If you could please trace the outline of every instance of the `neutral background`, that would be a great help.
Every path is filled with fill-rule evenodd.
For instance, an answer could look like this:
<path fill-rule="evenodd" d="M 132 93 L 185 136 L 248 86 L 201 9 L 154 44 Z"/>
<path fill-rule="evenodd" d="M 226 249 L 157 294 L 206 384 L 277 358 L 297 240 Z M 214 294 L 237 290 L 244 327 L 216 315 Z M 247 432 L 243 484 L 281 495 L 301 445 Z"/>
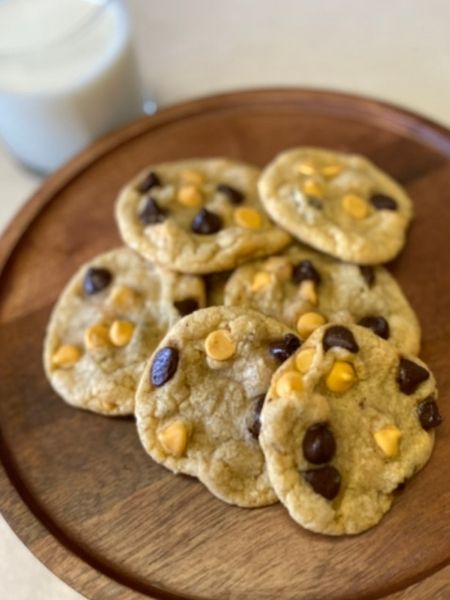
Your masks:
<path fill-rule="evenodd" d="M 128 0 L 134 26 L 136 46 L 146 91 L 162 105 L 211 92 L 260 86 L 291 85 L 336 89 L 365 94 L 403 105 L 450 126 L 450 0 L 380 0 L 376 3 L 358 0 Z M 80 600 L 81 596 L 70 590 L 43 567 L 22 545 L 0 517 L 0 600 Z M 14 163 L 0 143 L 0 228 L 4 227 L 14 213 L 39 184 L 39 178 L 26 172 Z"/>

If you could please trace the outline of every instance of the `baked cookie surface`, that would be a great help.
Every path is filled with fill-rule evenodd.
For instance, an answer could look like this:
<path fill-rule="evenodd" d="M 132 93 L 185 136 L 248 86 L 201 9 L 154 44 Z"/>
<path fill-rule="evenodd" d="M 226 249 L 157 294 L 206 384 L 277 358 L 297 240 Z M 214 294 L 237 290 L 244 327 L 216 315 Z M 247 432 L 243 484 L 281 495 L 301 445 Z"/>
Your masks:
<path fill-rule="evenodd" d="M 359 155 L 340 153 L 316 148 L 302 147 L 291 149 L 280 154 L 263 170 L 258 186 L 263 205 L 273 220 L 299 240 L 321 251 L 343 260 L 360 264 L 374 264 L 386 262 L 394 258 L 404 245 L 406 230 L 412 216 L 412 202 L 400 185 L 365 158 Z"/>
<path fill-rule="evenodd" d="M 406 353 L 419 354 L 421 332 L 419 323 L 415 313 L 392 275 L 384 267 L 360 266 L 341 262 L 299 244 L 294 244 L 280 255 L 242 265 L 232 273 L 225 286 L 224 305 L 254 309 L 281 320 L 294 330 L 301 315 L 311 312 L 319 313 L 329 322 L 356 323 L 370 328 L 381 337 L 390 341 Z"/>
<path fill-rule="evenodd" d="M 183 316 L 205 304 L 204 283 L 200 278 L 167 272 L 147 262 L 129 248 L 119 248 L 93 258 L 80 268 L 67 285 L 54 308 L 48 325 L 44 348 L 44 365 L 47 376 L 54 389 L 71 405 L 107 415 L 123 415 L 133 413 L 135 391 L 146 360 L 170 326 Z"/>
<path fill-rule="evenodd" d="M 116 205 L 116 217 L 121 235 L 126 244 L 148 259 L 168 268 L 187 273 L 203 274 L 227 270 L 250 259 L 271 254 L 280 250 L 290 242 L 290 236 L 273 224 L 263 210 L 257 192 L 258 169 L 246 164 L 225 159 L 197 159 L 161 164 L 148 168 L 122 189 Z"/>
<path fill-rule="evenodd" d="M 358 326 L 329 325 L 316 330 L 299 350 L 286 361 L 274 375 L 261 415 L 260 442 L 264 452 L 271 482 L 278 496 L 294 520 L 312 531 L 335 535 L 359 533 L 375 525 L 390 508 L 395 490 L 422 467 L 429 459 L 434 443 L 434 429 L 441 421 L 436 402 L 437 391 L 434 378 L 423 362 L 416 358 L 401 355 L 393 346 L 366 329 Z"/>
<path fill-rule="evenodd" d="M 299 346 L 299 341 L 285 325 L 256 312 L 224 307 L 212 307 L 195 312 L 177 323 L 162 341 L 150 360 L 141 380 L 136 397 L 136 416 L 139 436 L 145 449 L 154 460 L 176 473 L 183 473 L 198 477 L 214 495 L 228 503 L 250 507 L 271 504 L 277 500 L 268 479 L 263 455 L 258 442 L 259 428 L 259 412 L 272 375 L 284 359 Z"/>

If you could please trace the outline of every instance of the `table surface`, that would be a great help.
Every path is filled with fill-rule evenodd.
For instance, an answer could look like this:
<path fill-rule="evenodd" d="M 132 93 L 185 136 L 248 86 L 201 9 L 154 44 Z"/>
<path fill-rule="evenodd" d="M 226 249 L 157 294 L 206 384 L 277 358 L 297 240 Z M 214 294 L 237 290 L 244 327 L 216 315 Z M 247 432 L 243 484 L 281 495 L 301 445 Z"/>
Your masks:
<path fill-rule="evenodd" d="M 450 39 L 448 32 L 450 4 L 445 0 L 393 0 L 382 4 L 376 19 L 369 15 L 366 4 L 353 0 L 332 1 L 280 0 L 275 4 L 269 0 L 217 0 L 211 12 L 209 0 L 146 3 L 135 0 L 128 0 L 136 35 L 136 48 L 142 71 L 144 88 L 162 105 L 195 96 L 230 89 L 284 85 L 340 89 L 372 96 L 402 105 L 450 126 Z M 0 585 L 2 598 L 20 600 L 81 600 L 81 596 L 67 587 L 32 556 L 0 517 Z M 22 169 L 0 145 L 0 183 L 2 194 L 0 205 L 0 231 L 41 182 L 41 178 Z"/>

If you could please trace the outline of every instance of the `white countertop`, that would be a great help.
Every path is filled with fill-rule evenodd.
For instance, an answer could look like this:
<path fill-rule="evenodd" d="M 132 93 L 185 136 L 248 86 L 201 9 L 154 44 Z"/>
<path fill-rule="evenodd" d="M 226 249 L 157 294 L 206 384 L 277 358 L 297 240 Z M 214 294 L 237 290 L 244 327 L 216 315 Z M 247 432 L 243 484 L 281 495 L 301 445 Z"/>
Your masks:
<path fill-rule="evenodd" d="M 368 3 L 355 0 L 224 0 L 157 1 L 145 3 L 140 0 L 128 0 L 136 30 L 136 45 L 146 90 L 154 95 L 161 105 L 212 92 L 241 88 L 290 85 L 343 90 L 369 95 L 405 106 L 450 126 L 450 38 L 448 31 L 450 4 L 447 0 L 391 0 L 378 3 L 376 13 L 372 13 Z M 6 600 L 80 600 L 81 596 L 71 590 L 42 566 L 21 543 L 0 517 L 0 598 Z M 39 184 L 40 179 L 19 167 L 0 145 L 0 230 Z"/>

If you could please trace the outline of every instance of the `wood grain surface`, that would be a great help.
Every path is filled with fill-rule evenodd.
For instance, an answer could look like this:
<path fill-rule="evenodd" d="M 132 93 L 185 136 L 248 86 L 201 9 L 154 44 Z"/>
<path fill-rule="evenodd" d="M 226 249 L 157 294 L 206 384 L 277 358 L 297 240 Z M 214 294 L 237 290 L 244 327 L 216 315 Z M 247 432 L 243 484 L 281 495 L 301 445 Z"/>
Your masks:
<path fill-rule="evenodd" d="M 262 90 L 222 95 L 182 104 L 141 120 L 95 144 L 49 179 L 25 207 L 0 241 L 0 261 L 3 266 L 0 282 L 0 509 L 14 530 L 43 564 L 91 600 L 181 599 L 224 600 L 264 599 L 345 600 L 450 598 L 450 413 L 448 351 L 450 337 L 450 131 L 415 115 L 372 100 L 333 93 L 293 90 Z M 440 391 L 440 407 L 446 420 L 438 432 L 433 458 L 425 470 L 408 484 L 379 526 L 360 536 L 335 538 L 310 534 L 294 523 L 280 505 L 251 511 L 230 506 L 214 498 L 195 479 L 173 475 L 150 460 L 140 446 L 132 419 L 112 420 L 69 408 L 49 389 L 41 364 L 42 339 L 51 307 L 68 278 L 82 262 L 120 242 L 113 220 L 114 198 L 123 183 L 148 164 L 165 160 L 223 155 L 264 165 L 275 153 L 291 146 L 307 144 L 363 153 L 406 186 L 414 201 L 416 215 L 406 249 L 391 267 L 419 315 L 424 330 L 422 356 L 436 374 Z"/>

